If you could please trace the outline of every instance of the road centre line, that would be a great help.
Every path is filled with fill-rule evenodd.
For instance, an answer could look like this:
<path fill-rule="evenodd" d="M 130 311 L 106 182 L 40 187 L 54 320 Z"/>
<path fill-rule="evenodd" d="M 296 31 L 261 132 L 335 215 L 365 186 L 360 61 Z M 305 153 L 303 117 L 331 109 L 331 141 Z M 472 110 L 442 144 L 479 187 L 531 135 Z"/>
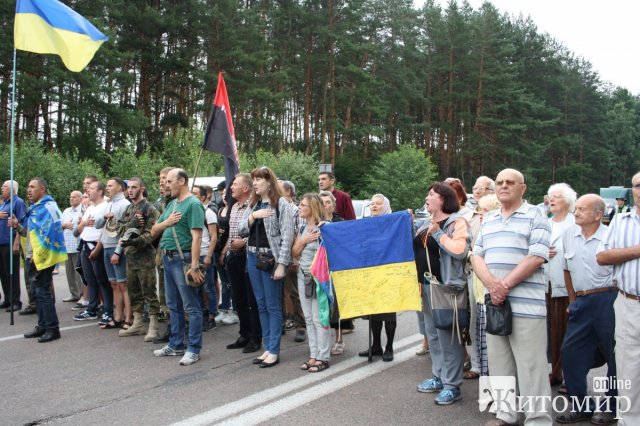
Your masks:
<path fill-rule="evenodd" d="M 406 360 L 415 355 L 415 348 L 396 354 L 394 362 L 387 363 L 379 362 L 368 365 L 367 359 L 356 356 L 332 366 L 321 374 L 306 373 L 301 377 L 218 407 L 211 410 L 175 423 L 174 426 L 185 426 L 208 425 L 241 413 L 250 407 L 259 407 L 268 402 L 291 393 L 301 388 L 315 383 L 359 365 L 366 368 L 361 368 L 344 376 L 328 381 L 334 385 L 325 387 L 334 391 L 354 382 L 354 378 L 361 380 L 369 376 Z M 296 398 L 294 404 L 303 401 L 300 405 L 307 403 L 307 399 L 314 395 L 314 399 L 323 395 L 316 390 L 321 384 L 272 404 L 246 413 L 238 417 L 233 417 L 227 421 L 235 422 L 238 418 L 240 422 L 230 424 L 250 424 L 243 417 L 263 409 L 270 410 L 272 406 L 280 407 L 280 401 L 287 401 L 284 407 L 289 407 L 291 399 Z M 419 334 L 414 334 L 396 342 L 394 346 L 400 348 L 420 342 L 424 337 Z M 263 421 L 286 412 L 282 411 L 273 415 L 261 413 L 256 417 Z M 365 374 L 361 377 L 353 374 L 361 371 Z M 349 377 L 343 384 L 341 377 Z M 299 399 L 296 395 L 305 395 L 304 399 Z M 296 407 L 291 405 L 291 409 Z M 333 389 L 336 385 L 340 386 Z"/>
<path fill-rule="evenodd" d="M 60 331 L 64 331 L 76 329 L 83 328 L 91 326 L 96 326 L 99 324 L 96 322 L 90 322 L 92 323 L 81 324 L 79 325 L 60 328 Z M 2 338 L 0 338 L 0 342 L 1 342 L 20 339 L 24 338 L 23 334 L 19 334 L 19 335 L 10 336 Z"/>
<path fill-rule="evenodd" d="M 256 425 L 279 416 L 322 397 L 337 391 L 397 365 L 415 357 L 415 348 L 409 348 L 395 355 L 393 362 L 377 362 L 370 365 L 361 367 L 353 371 L 299 392 L 287 397 L 232 418 L 217 424 L 227 426 L 241 426 Z"/>

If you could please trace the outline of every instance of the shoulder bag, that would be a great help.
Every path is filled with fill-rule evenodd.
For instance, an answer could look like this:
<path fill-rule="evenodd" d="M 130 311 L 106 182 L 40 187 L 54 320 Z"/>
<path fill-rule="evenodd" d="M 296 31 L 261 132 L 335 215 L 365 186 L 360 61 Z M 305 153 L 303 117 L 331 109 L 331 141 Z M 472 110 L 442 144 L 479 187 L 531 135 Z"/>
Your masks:
<path fill-rule="evenodd" d="M 181 248 L 180 243 L 178 239 L 174 224 L 171 228 L 176 245 L 182 264 L 185 277 L 186 284 L 191 287 L 199 288 L 204 284 L 204 280 L 200 283 L 196 283 L 193 279 L 189 272 L 191 268 L 190 262 L 186 264 L 184 254 Z M 204 275 L 206 271 L 204 264 L 198 258 L 198 270 Z M 174 213 L 176 207 L 174 204 Z"/>

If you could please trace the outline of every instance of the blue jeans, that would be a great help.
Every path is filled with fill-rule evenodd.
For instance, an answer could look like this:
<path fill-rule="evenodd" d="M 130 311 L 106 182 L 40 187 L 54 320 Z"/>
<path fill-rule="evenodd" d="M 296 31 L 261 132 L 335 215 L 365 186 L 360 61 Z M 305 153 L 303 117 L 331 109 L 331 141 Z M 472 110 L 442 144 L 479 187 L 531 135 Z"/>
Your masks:
<path fill-rule="evenodd" d="M 123 283 L 127 281 L 126 276 L 126 257 L 123 253 L 119 258 L 119 262 L 118 265 L 113 265 L 111 262 L 111 258 L 115 251 L 115 247 L 110 248 L 103 248 L 104 263 L 107 275 L 110 282 Z"/>
<path fill-rule="evenodd" d="M 619 292 L 591 294 L 576 298 L 574 303 L 569 305 L 569 318 L 565 335 L 561 350 L 563 372 L 569 396 L 576 396 L 580 402 L 587 396 L 587 382 L 586 377 L 593 366 L 598 348 L 601 350 L 607 363 L 607 376 L 615 379 L 616 373 L 616 363 L 614 351 L 615 343 L 615 314 L 613 305 Z M 618 394 L 616 388 L 607 390 L 606 395 L 612 398 Z M 591 400 L 591 411 L 596 408 Z"/>
<path fill-rule="evenodd" d="M 171 331 L 169 345 L 172 349 L 183 349 L 186 324 L 184 316 L 185 310 L 189 316 L 189 325 L 187 351 L 194 353 L 199 353 L 202 346 L 202 306 L 199 288 L 189 287 L 186 283 L 183 266 L 183 262 L 178 255 L 174 256 L 163 255 L 166 302 L 170 312 L 170 323 Z M 191 264 L 191 253 L 184 253 L 184 263 Z"/>
<path fill-rule="evenodd" d="M 215 317 L 218 312 L 217 305 L 218 307 L 218 299 L 216 287 L 216 268 L 213 262 L 209 267 L 207 267 L 205 271 L 205 275 L 204 290 L 206 294 L 208 307 L 208 311 L 209 315 Z M 202 262 L 204 262 L 205 255 L 200 257 Z"/>
<path fill-rule="evenodd" d="M 266 349 L 270 354 L 279 355 L 282 328 L 282 298 L 283 280 L 273 280 L 270 272 L 263 271 L 256 268 L 256 254 L 248 251 L 247 256 L 247 269 L 258 308 L 263 340 Z"/>
<path fill-rule="evenodd" d="M 44 269 L 40 271 L 36 270 L 35 264 L 32 262 L 29 268 L 29 275 L 30 287 L 33 293 L 33 299 L 35 300 L 39 326 L 48 330 L 55 330 L 59 329 L 59 323 L 55 307 L 55 304 L 51 290 L 52 286 L 52 274 L 54 266 Z"/>
<path fill-rule="evenodd" d="M 89 294 L 89 304 L 86 311 L 96 315 L 99 303 L 99 294 L 102 293 L 104 313 L 112 317 L 113 315 L 113 291 L 110 285 L 104 266 L 103 257 L 101 253 L 96 260 L 90 260 L 88 256 L 92 251 L 86 244 L 80 254 L 80 260 L 84 278 L 87 283 Z"/>

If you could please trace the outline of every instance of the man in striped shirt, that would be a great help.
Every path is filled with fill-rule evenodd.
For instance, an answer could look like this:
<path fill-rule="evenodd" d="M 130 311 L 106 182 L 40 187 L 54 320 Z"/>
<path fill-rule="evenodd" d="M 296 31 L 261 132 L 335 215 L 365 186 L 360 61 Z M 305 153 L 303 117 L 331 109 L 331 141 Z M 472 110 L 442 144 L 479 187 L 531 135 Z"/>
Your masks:
<path fill-rule="evenodd" d="M 615 336 L 616 344 L 615 351 L 617 374 L 617 382 L 621 384 L 618 388 L 618 396 L 620 400 L 625 399 L 621 403 L 621 408 L 625 407 L 626 403 L 630 403 L 629 411 L 618 411 L 618 425 L 623 426 L 640 424 L 640 329 L 638 325 L 640 318 L 640 171 L 632 177 L 632 191 L 636 206 L 629 212 L 616 214 L 603 241 L 598 249 L 597 260 L 600 265 L 614 265 L 613 278 L 619 290 L 618 297 L 614 303 L 615 319 Z"/>
<path fill-rule="evenodd" d="M 552 421 L 549 411 L 549 404 L 543 401 L 551 396 L 546 355 L 547 340 L 545 294 L 546 282 L 542 266 L 548 260 L 549 252 L 550 230 L 548 220 L 540 209 L 522 200 L 527 187 L 522 174 L 515 169 L 505 169 L 499 173 L 495 181 L 497 196 L 502 205 L 501 209 L 488 213 L 485 217 L 474 247 L 473 266 L 476 273 L 485 286 L 485 292 L 494 304 L 501 304 L 508 299 L 513 311 L 512 333 L 508 336 L 487 335 L 489 362 L 489 372 L 491 376 L 516 376 L 520 395 L 526 400 L 531 397 L 532 404 L 525 413 L 527 424 L 551 425 Z M 499 426 L 519 423 L 516 408 L 504 403 L 498 403 L 496 419 L 489 421 L 486 425 Z"/>

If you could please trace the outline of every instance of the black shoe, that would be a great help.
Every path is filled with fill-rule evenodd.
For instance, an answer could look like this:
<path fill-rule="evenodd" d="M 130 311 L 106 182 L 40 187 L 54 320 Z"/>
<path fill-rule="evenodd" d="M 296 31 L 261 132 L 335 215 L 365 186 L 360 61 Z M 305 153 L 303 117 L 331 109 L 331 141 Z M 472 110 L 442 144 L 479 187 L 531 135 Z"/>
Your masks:
<path fill-rule="evenodd" d="M 158 344 L 165 343 L 169 342 L 170 334 L 170 324 L 168 324 L 164 334 L 162 336 L 158 336 L 153 339 L 153 343 Z"/>
<path fill-rule="evenodd" d="M 237 349 L 244 348 L 248 345 L 249 341 L 245 338 L 241 336 L 233 343 L 226 346 L 227 349 Z"/>
<path fill-rule="evenodd" d="M 393 349 L 386 348 L 382 356 L 382 360 L 385 362 L 388 362 L 393 361 L 394 357 Z"/>
<path fill-rule="evenodd" d="M 268 363 L 266 361 L 262 361 L 259 365 L 259 368 L 267 368 L 272 367 L 278 364 L 279 364 L 279 358 L 277 358 L 274 362 Z"/>
<path fill-rule="evenodd" d="M 372 348 L 371 351 L 371 355 L 374 356 L 382 356 L 383 354 L 382 348 Z M 369 355 L 369 351 L 368 349 L 363 351 L 358 354 L 360 357 L 368 357 Z"/>
<path fill-rule="evenodd" d="M 32 306 L 28 306 L 22 310 L 21 310 L 17 313 L 20 315 L 32 315 L 37 313 L 35 309 L 36 308 L 30 307 Z"/>
<path fill-rule="evenodd" d="M 246 346 L 242 351 L 244 353 L 251 353 L 259 351 L 261 349 L 261 345 L 259 343 L 253 342 L 249 342 Z"/>
<path fill-rule="evenodd" d="M 207 331 L 215 329 L 217 327 L 215 319 L 208 319 L 203 321 L 203 331 Z"/>
<path fill-rule="evenodd" d="M 40 337 L 44 335 L 46 331 L 46 328 L 36 325 L 32 331 L 24 334 L 25 339 L 26 338 L 33 338 Z"/>
<path fill-rule="evenodd" d="M 0 303 L 0 309 L 4 309 L 9 307 L 12 305 L 7 301 L 5 300 L 4 302 Z"/>
<path fill-rule="evenodd" d="M 260 358 L 256 358 L 252 360 L 252 364 L 254 365 L 258 365 L 262 363 L 265 360 Z"/>
<path fill-rule="evenodd" d="M 44 343 L 59 339 L 61 336 L 59 329 L 48 329 L 38 340 L 39 343 Z"/>
<path fill-rule="evenodd" d="M 300 343 L 304 342 L 306 339 L 306 334 L 305 329 L 297 329 L 296 332 L 295 336 L 294 341 Z"/>
<path fill-rule="evenodd" d="M 12 306 L 14 307 L 9 306 L 6 310 L 6 312 L 11 312 L 12 309 L 14 312 L 18 312 L 22 309 L 22 305 L 16 304 Z M 35 309 L 34 312 L 35 314 Z"/>

